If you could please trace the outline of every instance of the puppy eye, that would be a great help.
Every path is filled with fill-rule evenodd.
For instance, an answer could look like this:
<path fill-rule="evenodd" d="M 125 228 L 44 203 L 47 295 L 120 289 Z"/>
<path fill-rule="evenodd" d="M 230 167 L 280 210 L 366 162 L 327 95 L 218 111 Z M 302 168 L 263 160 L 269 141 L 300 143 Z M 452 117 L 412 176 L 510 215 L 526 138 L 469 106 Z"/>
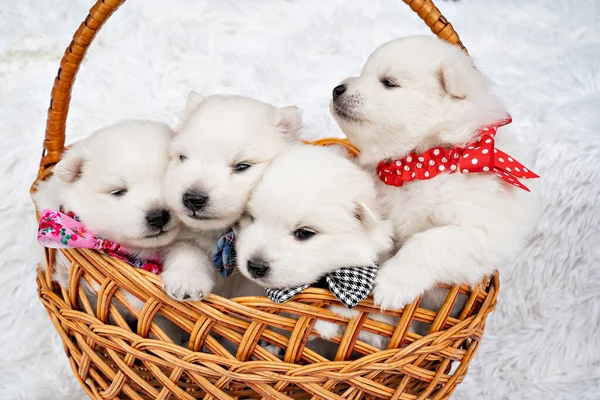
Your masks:
<path fill-rule="evenodd" d="M 391 79 L 389 78 L 385 78 L 381 79 L 381 84 L 382 82 L 383 86 L 389 89 L 394 88 L 398 88 L 399 86 L 398 84 Z"/>
<path fill-rule="evenodd" d="M 241 172 L 246 170 L 252 167 L 252 164 L 248 163 L 239 163 L 233 166 L 233 170 L 236 172 Z"/>
<path fill-rule="evenodd" d="M 180 161 L 183 162 L 188 158 L 184 155 L 182 154 L 178 154 L 180 155 L 178 156 Z"/>
<path fill-rule="evenodd" d="M 128 190 L 124 188 L 120 188 L 109 191 L 109 194 L 115 197 L 120 197 L 124 196 L 127 192 Z"/>
<path fill-rule="evenodd" d="M 303 241 L 307 240 L 314 236 L 317 232 L 316 231 L 309 228 L 304 227 L 298 229 L 293 232 L 293 236 L 298 240 Z"/>

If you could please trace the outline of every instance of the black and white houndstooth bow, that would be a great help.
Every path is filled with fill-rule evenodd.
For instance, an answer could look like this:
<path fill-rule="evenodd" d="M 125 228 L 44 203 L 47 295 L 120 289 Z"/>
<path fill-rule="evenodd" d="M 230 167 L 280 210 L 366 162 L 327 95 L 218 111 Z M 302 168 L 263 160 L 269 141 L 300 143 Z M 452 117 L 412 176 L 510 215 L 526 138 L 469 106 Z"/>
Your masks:
<path fill-rule="evenodd" d="M 358 267 L 348 267 L 337 270 L 325 275 L 324 280 L 327 286 L 331 291 L 347 308 L 351 309 L 367 297 L 371 293 L 378 270 L 377 264 L 372 266 Z M 289 300 L 305 289 L 312 285 L 307 284 L 290 288 L 276 289 L 265 289 L 267 296 L 275 303 L 283 303 Z"/>

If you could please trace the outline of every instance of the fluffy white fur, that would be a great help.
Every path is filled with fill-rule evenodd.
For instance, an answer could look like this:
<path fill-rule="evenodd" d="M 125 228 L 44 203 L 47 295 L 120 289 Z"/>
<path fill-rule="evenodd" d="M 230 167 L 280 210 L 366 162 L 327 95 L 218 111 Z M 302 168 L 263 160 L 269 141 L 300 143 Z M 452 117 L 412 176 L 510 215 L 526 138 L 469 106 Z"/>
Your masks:
<path fill-rule="evenodd" d="M 375 178 L 385 216 L 393 221 L 397 253 L 382 265 L 374 290 L 374 300 L 384 309 L 399 309 L 439 283 L 475 284 L 503 263 L 514 258 L 523 247 L 531 233 L 537 216 L 537 196 L 507 184 L 491 173 L 469 174 L 439 174 L 433 179 L 408 182 L 400 188 L 388 185 Z M 359 77 L 343 81 L 345 92 L 332 100 L 331 109 L 341 128 L 361 150 L 358 162 L 372 172 L 379 161 L 400 158 L 413 151 L 418 154 L 434 146 L 461 146 L 473 140 L 481 127 L 500 121 L 506 117 L 507 111 L 491 92 L 487 81 L 475 68 L 470 58 L 457 47 L 430 36 L 418 36 L 394 40 L 379 47 L 368 59 Z M 505 131 L 501 128 L 498 135 L 509 145 Z M 511 150 L 519 146 L 503 147 L 518 158 Z"/>
<path fill-rule="evenodd" d="M 237 238 L 238 264 L 242 274 L 265 287 L 280 288 L 316 282 L 321 277 L 327 273 L 343 267 L 372 265 L 391 248 L 391 225 L 386 221 L 381 220 L 372 181 L 370 177 L 346 159 L 326 149 L 305 145 L 297 145 L 280 155 L 270 166 L 252 194 L 247 206 L 247 214 L 242 217 Z M 265 261 L 269 266 L 268 273 L 263 277 L 252 276 L 248 269 L 248 262 L 253 261 Z M 314 231 L 314 236 L 303 240 L 295 236 L 302 230 Z"/>
<path fill-rule="evenodd" d="M 278 108 L 256 100 L 239 96 L 211 96 L 205 99 L 193 91 L 188 98 L 185 119 L 170 146 L 170 160 L 165 180 L 168 203 L 188 228 L 184 235 L 187 240 L 179 242 L 169 253 L 162 276 L 164 288 L 169 295 L 180 300 L 198 300 L 212 292 L 216 284 L 223 288 L 242 284 L 233 280 L 244 279 L 236 274 L 226 280 L 219 278 L 209 256 L 215 246 L 216 240 L 239 219 L 252 190 L 273 158 L 296 140 L 301 123 L 301 114 L 296 107 Z M 204 251 L 198 250 L 198 244 Z"/>
<path fill-rule="evenodd" d="M 168 161 L 167 148 L 173 134 L 167 125 L 149 121 L 125 121 L 107 127 L 95 132 L 85 139 L 74 144 L 65 154 L 53 170 L 54 174 L 48 181 L 41 183 L 35 198 L 41 208 L 57 209 L 62 204 L 66 210 L 75 212 L 90 232 L 118 243 L 142 255 L 147 255 L 171 243 L 180 232 L 181 224 L 169 211 L 164 195 L 164 177 Z M 150 225 L 149 219 L 154 211 L 166 212 L 168 222 L 162 228 Z"/>
<path fill-rule="evenodd" d="M 247 212 L 241 219 L 237 236 L 238 267 L 245 276 L 262 286 L 270 288 L 283 288 L 315 283 L 327 273 L 345 267 L 372 265 L 387 256 L 392 246 L 392 227 L 390 222 L 381 218 L 374 185 L 369 175 L 345 158 L 328 149 L 304 145 L 297 145 L 279 155 L 272 163 L 253 192 L 247 207 Z M 341 334 L 340 326 L 319 320 L 315 325 L 315 330 L 326 339 Z M 372 334 L 362 333 L 360 339 L 382 347 L 384 339 Z M 333 311 L 347 317 L 354 317 L 359 312 L 333 306 Z M 263 265 L 266 270 L 257 275 L 252 268 L 253 263 Z M 305 232 L 313 232 L 312 236 L 307 237 Z"/>
<path fill-rule="evenodd" d="M 496 310 L 489 316 L 481 346 L 455 395 L 456 399 L 597 400 L 600 384 L 599 285 L 600 243 L 598 201 L 600 194 L 600 130 L 599 95 L 600 30 L 597 0 L 463 0 L 456 2 L 436 1 L 443 14 L 452 22 L 482 72 L 492 80 L 515 120 L 511 127 L 528 151 L 522 161 L 539 174 L 544 211 L 533 238 L 515 260 L 501 265 L 501 290 Z M 88 52 L 75 84 L 67 126 L 67 143 L 72 143 L 98 128 L 124 118 L 160 119 L 176 127 L 189 90 L 194 87 L 203 93 L 239 93 L 275 104 L 296 104 L 303 110 L 304 134 L 314 137 L 343 135 L 327 111 L 331 89 L 344 77 L 356 76 L 369 54 L 380 44 L 397 36 L 432 33 L 401 0 L 380 0 L 363 2 L 343 0 L 255 1 L 223 0 L 217 1 L 147 0 L 126 2 L 106 23 Z M 39 262 L 41 249 L 34 238 L 37 224 L 28 190 L 37 172 L 50 92 L 63 51 L 90 8 L 91 1 L 45 2 L 37 0 L 20 0 L 17 7 L 0 7 L 0 136 L 2 140 L 0 213 L 3 222 L 0 237 L 0 398 L 15 400 L 88 400 L 73 374 L 61 342 L 37 296 L 34 267 Z"/>
<path fill-rule="evenodd" d="M 195 230 L 222 230 L 228 228 L 239 219 L 251 191 L 271 160 L 297 138 L 297 134 L 301 124 L 301 115 L 297 107 L 287 107 L 280 109 L 256 100 L 239 96 L 211 96 L 205 99 L 192 92 L 188 100 L 186 118 L 171 145 L 171 159 L 166 178 L 167 199 L 170 205 L 185 224 Z M 205 197 L 205 203 L 196 211 L 185 206 L 185 195 L 189 192 L 194 192 Z"/>
<path fill-rule="evenodd" d="M 53 174 L 48 180 L 40 183 L 34 198 L 40 210 L 48 208 L 57 210 L 61 205 L 78 216 L 89 232 L 123 245 L 139 257 L 150 257 L 158 251 L 163 252 L 179 236 L 182 224 L 169 211 L 164 194 L 164 178 L 168 161 L 168 146 L 172 137 L 172 130 L 165 124 L 149 121 L 132 121 L 117 123 L 96 131 L 86 138 L 74 144 L 63 156 L 60 162 L 54 167 Z M 57 252 L 54 278 L 64 287 L 68 286 L 70 263 L 61 253 Z M 177 342 L 181 342 L 181 331 L 157 315 L 160 326 Z M 144 304 L 139 300 L 124 290 L 129 305 L 139 310 Z M 90 294 L 89 299 L 94 303 L 98 285 L 91 288 L 83 281 L 84 286 Z M 164 215 L 164 219 L 160 224 L 152 223 L 153 215 L 157 212 Z M 131 317 L 124 308 L 117 305 L 127 319 Z"/>

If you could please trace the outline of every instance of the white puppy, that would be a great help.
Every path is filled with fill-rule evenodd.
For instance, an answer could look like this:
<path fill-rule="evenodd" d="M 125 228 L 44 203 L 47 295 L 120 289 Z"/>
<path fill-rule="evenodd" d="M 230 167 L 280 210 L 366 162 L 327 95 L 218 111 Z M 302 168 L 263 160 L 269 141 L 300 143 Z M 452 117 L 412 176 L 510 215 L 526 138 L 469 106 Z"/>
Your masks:
<path fill-rule="evenodd" d="M 74 212 L 81 220 L 88 231 L 126 247 L 141 257 L 148 256 L 173 242 L 180 232 L 181 223 L 172 216 L 164 196 L 164 177 L 168 161 L 167 149 L 172 135 L 170 128 L 165 124 L 148 121 L 125 121 L 107 127 L 95 132 L 87 138 L 76 143 L 66 151 L 61 160 L 53 169 L 53 176 L 40 184 L 35 195 L 35 201 L 40 209 L 46 208 L 57 209 L 61 206 L 66 210 Z"/>
<path fill-rule="evenodd" d="M 178 133 L 171 144 L 171 158 L 166 177 L 167 202 L 188 228 L 187 241 L 180 241 L 171 252 L 162 277 L 165 291 L 178 300 L 199 300 L 213 291 L 222 296 L 256 294 L 255 285 L 248 287 L 237 281 L 243 277 L 235 274 L 226 280 L 219 279 L 211 259 L 206 255 L 214 249 L 217 239 L 229 229 L 240 217 L 252 190 L 273 158 L 297 139 L 302 116 L 296 107 L 277 108 L 253 99 L 237 96 L 211 96 L 205 99 L 193 92 L 189 96 L 186 111 L 186 117 Z M 204 255 L 194 248 L 198 243 L 204 250 Z"/>
<path fill-rule="evenodd" d="M 439 283 L 474 284 L 517 253 L 526 241 L 536 217 L 536 196 L 504 181 L 486 167 L 479 173 L 469 173 L 468 168 L 443 159 L 426 161 L 427 165 L 419 164 L 421 155 L 433 148 L 431 157 L 454 147 L 463 148 L 475 140 L 484 128 L 507 119 L 507 111 L 491 92 L 487 81 L 474 67 L 471 59 L 457 47 L 431 37 L 409 37 L 384 44 L 370 56 L 359 77 L 347 79 L 333 91 L 332 113 L 346 135 L 360 150 L 359 163 L 374 174 L 380 161 L 400 166 L 392 171 L 407 178 L 400 188 L 383 183 L 387 175 L 380 169 L 381 179 L 375 177 L 385 216 L 394 222 L 397 253 L 381 267 L 374 291 L 375 301 L 385 309 L 399 309 Z M 515 141 L 506 136 L 501 127 L 497 147 L 515 156 Z M 401 168 L 411 168 L 408 177 Z M 479 161 L 472 158 L 465 161 L 475 164 Z M 417 180 L 413 172 L 423 174 Z M 428 170 L 437 176 L 430 178 Z M 467 159 L 467 152 L 459 157 Z"/>
<path fill-rule="evenodd" d="M 144 259 L 163 251 L 180 235 L 181 223 L 170 213 L 164 194 L 164 177 L 169 159 L 168 148 L 172 135 L 171 129 L 165 124 L 147 121 L 125 121 L 107 127 L 95 132 L 87 138 L 76 143 L 66 151 L 61 160 L 54 168 L 52 176 L 39 184 L 34 200 L 40 210 L 64 208 L 65 212 L 73 212 L 80 220 L 88 232 L 124 246 L 133 256 Z M 57 253 L 55 279 L 64 287 L 68 286 L 69 273 L 68 262 L 62 253 Z M 129 294 L 125 293 L 130 304 L 139 310 L 144 304 Z M 92 290 L 84 284 L 90 294 Z"/>
<path fill-rule="evenodd" d="M 392 228 L 390 223 L 380 218 L 374 185 L 369 175 L 345 158 L 327 149 L 305 145 L 297 145 L 279 155 L 271 164 L 253 193 L 247 207 L 247 211 L 240 221 L 237 242 L 239 268 L 245 276 L 266 288 L 286 288 L 315 283 L 329 273 L 344 268 L 374 266 L 392 247 Z M 330 338 L 340 334 L 340 326 L 319 320 L 314 329 L 323 337 Z M 340 307 L 334 307 L 333 311 L 350 318 L 359 312 Z M 371 338 L 362 334 L 360 339 L 382 347 L 383 337 Z"/>

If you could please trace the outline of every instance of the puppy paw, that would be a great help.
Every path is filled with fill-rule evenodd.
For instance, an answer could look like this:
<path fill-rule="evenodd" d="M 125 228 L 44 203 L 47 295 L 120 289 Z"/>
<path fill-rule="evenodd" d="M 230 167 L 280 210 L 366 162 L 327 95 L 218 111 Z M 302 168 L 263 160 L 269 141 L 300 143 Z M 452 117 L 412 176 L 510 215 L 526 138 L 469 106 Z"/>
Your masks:
<path fill-rule="evenodd" d="M 318 334 L 318 338 L 319 337 L 326 339 L 331 339 L 342 334 L 342 328 L 340 325 L 333 323 L 321 320 L 317 320 L 313 327 L 314 332 Z"/>
<path fill-rule="evenodd" d="M 163 290 L 172 298 L 179 301 L 199 301 L 211 293 L 214 286 L 214 279 L 197 268 L 192 269 L 168 269 L 161 274 L 163 285 Z"/>
<path fill-rule="evenodd" d="M 381 310 L 398 310 L 413 302 L 420 294 L 419 292 L 408 287 L 405 282 L 401 281 L 397 277 L 391 278 L 380 272 L 376 279 L 373 291 L 374 301 L 376 305 L 380 306 Z"/>
<path fill-rule="evenodd" d="M 212 263 L 198 245 L 193 242 L 182 241 L 174 245 L 168 252 L 165 257 L 162 275 L 163 290 L 171 297 L 180 301 L 198 301 L 210 294 L 215 284 L 215 271 Z"/>
<path fill-rule="evenodd" d="M 342 325 L 322 320 L 317 320 L 314 325 L 313 330 L 322 338 L 329 340 L 337 336 L 342 335 L 345 328 Z M 344 307 L 334 306 L 330 306 L 329 310 L 343 317 L 350 319 L 357 317 L 361 313 L 356 310 L 351 310 Z"/>

